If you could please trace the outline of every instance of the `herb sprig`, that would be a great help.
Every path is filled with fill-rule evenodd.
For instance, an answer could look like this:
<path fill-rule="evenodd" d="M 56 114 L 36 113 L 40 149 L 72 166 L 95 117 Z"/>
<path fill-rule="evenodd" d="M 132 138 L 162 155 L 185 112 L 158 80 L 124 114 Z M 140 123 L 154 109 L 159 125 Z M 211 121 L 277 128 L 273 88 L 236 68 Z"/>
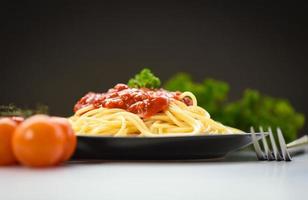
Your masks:
<path fill-rule="evenodd" d="M 289 101 L 285 99 L 272 97 L 267 95 L 265 95 L 256 90 L 248 89 L 244 91 L 242 97 L 236 101 L 228 101 L 229 85 L 228 83 L 222 81 L 211 79 L 206 79 L 201 82 L 195 82 L 189 74 L 185 73 L 178 73 L 169 79 L 164 86 L 164 88 L 173 91 L 190 91 L 195 94 L 198 101 L 198 105 L 206 109 L 214 119 L 219 121 L 224 124 L 248 131 L 250 126 L 257 127 L 262 126 L 266 128 L 269 126 L 274 127 L 280 127 L 284 132 L 285 139 L 289 142 L 295 139 L 298 132 L 304 125 L 305 117 L 303 114 L 297 112 Z"/>
<path fill-rule="evenodd" d="M 161 84 L 161 83 L 160 79 L 153 74 L 148 68 L 144 68 L 142 71 L 135 75 L 136 76 L 128 81 L 128 85 L 129 87 L 138 88 L 151 88 L 149 89 L 159 88 Z"/>
<path fill-rule="evenodd" d="M 43 104 L 37 104 L 34 109 L 24 108 L 20 108 L 14 105 L 15 104 L 10 104 L 8 105 L 0 105 L 0 117 L 4 117 L 19 116 L 26 118 L 35 114 L 48 114 L 48 106 L 47 106 Z"/>

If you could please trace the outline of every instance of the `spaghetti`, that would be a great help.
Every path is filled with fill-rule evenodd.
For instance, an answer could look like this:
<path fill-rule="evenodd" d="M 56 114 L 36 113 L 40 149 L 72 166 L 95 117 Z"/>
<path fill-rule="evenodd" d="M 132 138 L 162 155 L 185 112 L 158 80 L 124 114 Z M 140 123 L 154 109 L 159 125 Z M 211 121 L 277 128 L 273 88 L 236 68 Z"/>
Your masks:
<path fill-rule="evenodd" d="M 75 106 L 75 114 L 69 120 L 76 134 L 81 135 L 121 136 L 144 136 L 148 137 L 163 136 L 188 136 L 197 135 L 224 134 L 241 133 L 241 131 L 224 125 L 212 119 L 207 111 L 197 105 L 197 101 L 194 95 L 190 92 L 178 93 L 180 92 L 171 92 L 161 89 L 155 90 L 144 88 L 137 89 L 129 87 L 123 84 L 119 84 L 105 93 L 100 94 L 94 93 L 89 93 L 79 100 Z"/>

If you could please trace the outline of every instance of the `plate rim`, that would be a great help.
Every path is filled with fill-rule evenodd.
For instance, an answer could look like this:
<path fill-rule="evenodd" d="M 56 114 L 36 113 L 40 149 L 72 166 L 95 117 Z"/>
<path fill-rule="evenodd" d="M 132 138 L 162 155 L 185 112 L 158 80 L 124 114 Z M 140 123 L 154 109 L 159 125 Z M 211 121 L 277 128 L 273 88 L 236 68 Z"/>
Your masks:
<path fill-rule="evenodd" d="M 76 134 L 77 137 L 84 138 L 93 138 L 112 139 L 125 139 L 129 140 L 134 139 L 134 140 L 138 139 L 142 140 L 147 139 L 172 139 L 176 138 L 183 139 L 188 138 L 186 139 L 199 138 L 217 138 L 222 137 L 224 138 L 242 136 L 250 136 L 253 134 L 251 133 L 246 133 L 247 132 L 243 133 L 225 134 L 220 134 L 202 135 L 195 135 L 181 136 L 175 135 L 177 136 L 156 136 L 150 137 L 152 136 L 141 137 L 135 136 L 137 137 L 118 136 L 110 136 L 92 135 L 82 135 Z M 257 136 L 261 136 L 262 134 L 266 135 L 269 133 L 267 132 L 256 132 L 255 135 Z"/>

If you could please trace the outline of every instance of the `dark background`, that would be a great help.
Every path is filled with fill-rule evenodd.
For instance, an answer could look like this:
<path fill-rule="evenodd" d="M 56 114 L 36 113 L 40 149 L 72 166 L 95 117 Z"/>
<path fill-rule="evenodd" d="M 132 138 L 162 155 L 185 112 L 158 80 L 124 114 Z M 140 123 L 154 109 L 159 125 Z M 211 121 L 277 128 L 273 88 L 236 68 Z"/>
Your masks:
<path fill-rule="evenodd" d="M 195 80 L 201 81 L 205 77 L 211 77 L 229 82 L 231 86 L 231 99 L 240 98 L 243 89 L 248 87 L 257 89 L 266 94 L 289 99 L 296 109 L 308 116 L 307 90 L 308 80 L 306 72 L 307 64 L 307 34 L 307 6 L 291 1 L 287 3 L 263 1 L 210 1 L 186 3 L 174 2 L 163 3 L 135 2 L 130 1 L 125 3 L 116 2 L 108 3 L 86 1 L 82 2 L 28 2 L 21 3 L 7 3 L 1 5 L 1 23 L 0 104 L 14 103 L 20 106 L 33 106 L 39 102 L 49 105 L 52 114 L 70 116 L 75 101 L 88 91 L 103 91 L 119 82 L 125 82 L 144 66 L 150 67 L 164 81 L 176 72 L 185 71 L 194 75 Z"/>

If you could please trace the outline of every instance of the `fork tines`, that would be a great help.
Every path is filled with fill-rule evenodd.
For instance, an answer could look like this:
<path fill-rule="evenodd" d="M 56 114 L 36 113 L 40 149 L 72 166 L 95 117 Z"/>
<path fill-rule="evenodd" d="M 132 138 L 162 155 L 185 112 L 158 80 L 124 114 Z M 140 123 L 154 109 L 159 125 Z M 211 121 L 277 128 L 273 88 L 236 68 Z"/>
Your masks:
<path fill-rule="evenodd" d="M 255 131 L 253 127 L 251 127 L 250 132 L 251 130 L 251 135 L 253 144 L 258 160 L 266 160 L 273 161 L 271 160 L 282 161 L 291 161 L 291 157 L 288 151 L 281 129 L 278 126 L 277 130 L 277 134 L 280 148 L 280 150 L 278 150 L 273 134 L 271 127 L 268 128 L 268 132 L 266 134 L 264 131 L 262 126 L 259 126 L 259 131 L 261 135 L 262 144 L 264 151 L 262 149 L 258 141 Z M 270 149 L 266 139 L 267 138 L 265 137 L 269 135 L 271 148 Z"/>

